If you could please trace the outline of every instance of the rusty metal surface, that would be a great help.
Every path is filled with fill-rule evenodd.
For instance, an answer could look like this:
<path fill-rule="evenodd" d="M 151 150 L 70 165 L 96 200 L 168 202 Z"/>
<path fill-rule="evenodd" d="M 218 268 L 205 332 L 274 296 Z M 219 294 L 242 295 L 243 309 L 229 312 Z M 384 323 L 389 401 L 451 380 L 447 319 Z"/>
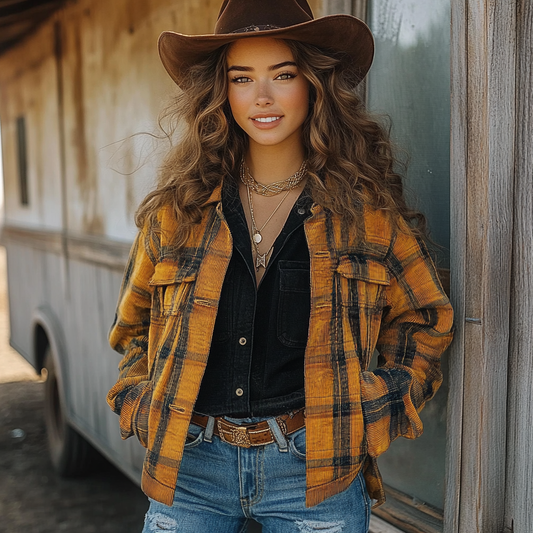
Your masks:
<path fill-rule="evenodd" d="M 0 0 L 0 54 L 31 32 L 65 2 L 63 0 Z"/>

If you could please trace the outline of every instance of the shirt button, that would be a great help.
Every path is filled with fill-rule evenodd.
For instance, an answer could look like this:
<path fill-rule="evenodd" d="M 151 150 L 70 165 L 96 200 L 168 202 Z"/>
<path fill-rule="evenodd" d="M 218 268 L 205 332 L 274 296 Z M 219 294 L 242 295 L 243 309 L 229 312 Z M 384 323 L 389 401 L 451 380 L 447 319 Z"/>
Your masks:
<path fill-rule="evenodd" d="M 298 214 L 300 215 L 304 215 L 306 211 L 305 210 L 304 208 L 299 208 L 298 210 Z"/>
<path fill-rule="evenodd" d="M 242 346 L 246 345 L 247 341 L 247 340 L 245 337 L 241 337 L 239 340 L 239 344 Z"/>
<path fill-rule="evenodd" d="M 238 397 L 239 395 L 239 397 L 243 396 L 244 392 L 242 388 L 237 388 L 235 392 Z"/>

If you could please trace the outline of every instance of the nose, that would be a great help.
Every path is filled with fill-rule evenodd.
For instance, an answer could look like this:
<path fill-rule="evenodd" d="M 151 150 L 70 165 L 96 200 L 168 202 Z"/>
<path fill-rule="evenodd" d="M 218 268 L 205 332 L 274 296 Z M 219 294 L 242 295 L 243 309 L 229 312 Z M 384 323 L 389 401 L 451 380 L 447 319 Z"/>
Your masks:
<path fill-rule="evenodd" d="M 273 104 L 273 99 L 270 88 L 269 84 L 265 81 L 259 82 L 257 87 L 256 102 L 255 106 L 260 107 L 269 106 Z"/>

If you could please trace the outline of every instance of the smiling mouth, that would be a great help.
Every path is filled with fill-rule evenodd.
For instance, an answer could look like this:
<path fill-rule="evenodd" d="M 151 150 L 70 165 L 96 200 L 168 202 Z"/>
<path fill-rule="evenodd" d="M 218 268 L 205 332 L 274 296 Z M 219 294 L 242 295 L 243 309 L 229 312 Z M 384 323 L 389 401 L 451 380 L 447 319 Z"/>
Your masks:
<path fill-rule="evenodd" d="M 281 117 L 259 117 L 257 118 L 253 118 L 252 120 L 263 123 L 269 123 L 274 122 L 278 120 L 280 120 Z"/>

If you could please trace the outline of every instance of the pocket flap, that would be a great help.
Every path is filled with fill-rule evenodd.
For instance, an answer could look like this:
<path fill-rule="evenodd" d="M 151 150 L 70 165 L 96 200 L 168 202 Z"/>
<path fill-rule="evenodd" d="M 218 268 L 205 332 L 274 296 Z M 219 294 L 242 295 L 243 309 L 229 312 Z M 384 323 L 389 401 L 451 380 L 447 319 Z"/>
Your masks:
<path fill-rule="evenodd" d="M 360 280 L 372 283 L 386 285 L 390 285 L 390 276 L 387 267 L 383 264 L 377 261 L 362 255 L 355 254 L 345 255 L 340 257 L 336 271 L 343 276 L 347 278 Z"/>
<path fill-rule="evenodd" d="M 150 280 L 149 284 L 154 286 L 161 285 L 167 285 L 175 283 L 190 282 L 194 281 L 197 277 L 198 265 L 192 261 L 185 261 L 180 264 L 172 262 L 164 262 L 156 264 L 154 274 Z"/>

